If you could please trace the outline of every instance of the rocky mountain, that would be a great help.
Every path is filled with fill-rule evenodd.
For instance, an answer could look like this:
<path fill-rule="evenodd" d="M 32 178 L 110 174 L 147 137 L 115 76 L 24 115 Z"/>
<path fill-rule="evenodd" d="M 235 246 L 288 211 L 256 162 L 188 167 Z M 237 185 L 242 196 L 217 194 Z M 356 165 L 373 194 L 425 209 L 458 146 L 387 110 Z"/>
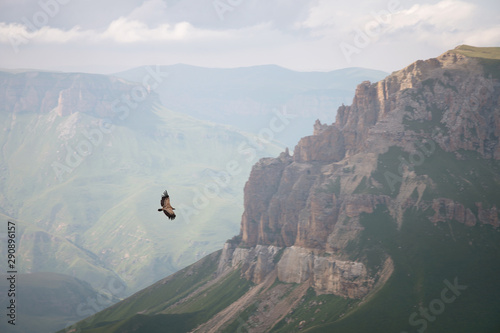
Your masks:
<path fill-rule="evenodd" d="M 352 104 L 338 108 L 335 122 L 329 125 L 316 122 L 313 135 L 301 139 L 291 155 L 287 149 L 275 158 L 264 158 L 254 165 L 244 189 L 244 206 L 240 234 L 227 242 L 221 250 L 69 329 L 83 329 L 87 332 L 163 332 L 170 326 L 173 332 L 445 332 L 495 332 L 499 330 L 500 291 L 497 287 L 500 253 L 499 207 L 500 203 L 500 48 L 478 48 L 462 45 L 435 58 L 416 62 L 376 83 L 364 82 L 358 86 Z"/>
<path fill-rule="evenodd" d="M 354 219 L 362 213 L 370 213 L 381 204 L 393 209 L 392 215 L 401 223 L 400 215 L 401 203 L 407 204 L 414 190 L 419 192 L 419 200 L 427 188 L 440 180 L 418 178 L 418 168 L 425 165 L 426 159 L 439 151 L 455 154 L 458 160 L 465 159 L 468 153 L 475 153 L 487 161 L 500 159 L 500 146 L 497 139 L 500 135 L 500 115 L 498 111 L 497 82 L 486 76 L 480 62 L 461 54 L 460 49 L 446 53 L 435 59 L 417 62 L 377 83 L 365 82 L 358 86 L 352 105 L 339 107 L 336 122 L 329 126 L 316 122 L 313 136 L 303 138 L 296 147 L 292 158 L 286 151 L 277 159 L 264 159 L 254 166 L 245 190 L 245 212 L 242 219 L 242 242 L 250 247 L 259 244 L 273 244 L 279 246 L 298 246 L 336 252 L 342 249 L 337 241 L 339 231 L 334 228 L 343 224 L 346 218 Z M 389 148 L 401 150 L 401 168 L 392 174 L 387 171 L 380 175 L 380 155 L 388 154 Z M 485 212 L 481 209 L 475 215 L 479 222 L 499 227 L 494 205 Z M 466 214 L 472 218 L 470 210 L 452 207 L 446 209 L 459 210 L 463 217 L 447 214 L 447 219 L 454 218 L 463 222 Z M 434 208 L 448 202 L 438 198 L 433 201 Z M 467 205 L 481 207 L 480 203 L 463 203 Z"/>

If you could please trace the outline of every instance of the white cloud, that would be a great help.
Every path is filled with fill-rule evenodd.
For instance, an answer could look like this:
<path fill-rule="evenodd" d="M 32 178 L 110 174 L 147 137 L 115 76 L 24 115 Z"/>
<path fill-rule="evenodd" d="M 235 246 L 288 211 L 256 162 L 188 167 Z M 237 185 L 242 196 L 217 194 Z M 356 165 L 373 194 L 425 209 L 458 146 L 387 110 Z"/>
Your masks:
<path fill-rule="evenodd" d="M 20 36 L 26 33 L 26 27 L 20 24 L 7 24 L 3 22 L 0 22 L 0 42 L 5 43 L 9 43 L 11 38 L 15 36 Z"/>
<path fill-rule="evenodd" d="M 130 20 L 126 18 L 119 18 L 111 23 L 103 33 L 96 34 L 95 39 L 98 40 L 109 40 L 120 43 L 151 42 L 177 40 L 181 40 L 194 37 L 199 32 L 192 25 L 187 22 L 178 23 L 174 25 L 166 24 L 162 24 L 154 28 L 149 28 L 145 23 L 135 20 Z"/>
<path fill-rule="evenodd" d="M 32 32 L 26 26 L 16 23 L 7 24 L 0 22 L 0 43 L 8 43 L 14 41 L 18 46 L 30 42 L 41 44 L 67 44 L 75 42 L 84 43 L 90 47 L 97 44 L 101 45 L 105 43 L 140 45 L 151 43 L 157 44 L 161 42 L 211 43 L 219 44 L 231 42 L 239 44 L 243 43 L 252 44 L 261 42 L 265 44 L 271 38 L 278 38 L 283 37 L 279 31 L 273 27 L 271 23 L 263 23 L 248 27 L 236 29 L 216 30 L 196 28 L 188 22 L 181 22 L 174 24 L 163 23 L 151 28 L 145 22 L 121 17 L 111 22 L 102 32 L 90 29 L 84 30 L 77 26 L 69 30 L 63 30 L 46 26 Z"/>
<path fill-rule="evenodd" d="M 462 29 L 470 26 L 471 20 L 477 19 L 477 8 L 475 4 L 457 0 L 444 0 L 435 4 L 413 5 L 410 9 L 402 10 L 394 15 L 392 22 L 390 24 L 393 29 L 399 29 L 412 26 L 423 25 L 425 24 L 440 29 L 450 30 L 457 29 Z"/>
<path fill-rule="evenodd" d="M 88 0 L 96 6 L 74 2 L 62 8 L 59 15 L 50 19 L 47 26 L 37 29 L 25 24 L 21 17 L 31 18 L 34 11 L 40 11 L 37 0 L 30 0 L 33 8 L 25 13 L 14 13 L 9 17 L 0 12 L 0 49 L 3 67 L 43 67 L 43 61 L 53 61 L 52 68 L 65 64 L 115 66 L 119 60 L 122 67 L 142 64 L 187 62 L 194 65 L 213 66 L 242 66 L 255 64 L 274 63 L 297 69 L 331 69 L 353 66 L 395 70 L 417 59 L 424 59 L 461 44 L 488 46 L 500 45 L 500 6 L 498 0 L 409 0 L 358 0 L 346 2 L 327 0 L 273 0 L 265 3 L 257 0 L 232 1 L 222 0 L 234 4 L 231 11 L 226 11 L 223 21 L 218 17 L 211 0 L 201 2 L 197 0 L 111 0 L 102 4 L 97 0 Z M 352 63 L 347 61 L 339 46 L 345 42 L 359 49 L 351 57 Z M 19 50 L 31 50 L 17 53 L 8 52 L 14 38 Z M 358 38 L 360 32 L 365 33 L 368 28 L 369 40 Z"/>
<path fill-rule="evenodd" d="M 484 29 L 478 29 L 464 37 L 463 44 L 486 47 L 492 46 L 496 46 L 500 45 L 500 24 L 490 28 Z"/>
<path fill-rule="evenodd" d="M 80 27 L 76 26 L 69 30 L 63 30 L 46 26 L 42 27 L 34 32 L 24 25 L 16 23 L 6 24 L 0 21 L 0 42 L 5 43 L 10 43 L 19 45 L 24 44 L 30 41 L 33 41 L 45 43 L 64 43 L 72 41 L 80 40 L 83 38 L 87 38 L 92 35 L 92 32 L 86 31 L 81 31 Z"/>
<path fill-rule="evenodd" d="M 295 33 L 304 30 L 312 37 L 341 41 L 350 40 L 356 31 L 363 30 L 371 23 L 376 23 L 382 26 L 382 33 L 390 37 L 397 34 L 412 35 L 416 38 L 435 39 L 440 42 L 444 39 L 472 40 L 478 29 L 484 30 L 478 22 L 481 18 L 474 4 L 459 0 L 443 0 L 434 4 L 416 4 L 407 9 L 401 8 L 402 4 L 394 0 L 399 10 L 388 17 L 382 17 L 390 11 L 386 2 L 372 3 L 364 10 L 364 14 L 355 13 L 350 9 L 331 1 L 321 0 L 310 7 L 304 20 L 297 22 L 294 26 Z M 84 30 L 77 26 L 65 30 L 46 26 L 34 31 L 19 23 L 0 23 L 0 42 L 7 43 L 13 38 L 24 38 L 31 41 L 43 43 L 69 43 L 75 41 L 84 41 L 91 44 L 97 42 L 112 42 L 122 44 L 177 41 L 195 41 L 208 38 L 222 40 L 259 36 L 265 36 L 267 28 L 270 33 L 275 27 L 271 21 L 244 28 L 222 29 L 198 28 L 186 21 L 174 23 L 162 22 L 158 18 L 166 13 L 167 7 L 162 0 L 147 0 L 128 14 L 112 21 L 103 30 Z M 482 41 L 495 40 L 494 34 L 498 29 L 489 27 L 488 37 L 482 37 Z M 380 22 L 381 17 L 390 23 Z M 375 36 L 372 40 L 378 40 L 380 36 Z"/>
<path fill-rule="evenodd" d="M 481 26 L 481 16 L 478 12 L 476 4 L 459 0 L 445 0 L 432 4 L 415 4 L 405 9 L 407 3 L 396 0 L 388 1 L 373 1 L 359 6 L 365 8 L 360 12 L 356 12 L 351 8 L 345 8 L 335 2 L 324 0 L 320 0 L 317 5 L 310 7 L 308 16 L 304 21 L 296 23 L 296 27 L 322 30 L 325 35 L 336 35 L 341 37 L 356 30 L 363 30 L 368 26 L 374 28 L 377 23 L 383 30 L 388 31 L 406 30 L 423 26 L 432 27 L 439 31 L 463 30 L 473 26 Z"/>
<path fill-rule="evenodd" d="M 40 43 L 68 43 L 78 41 L 84 41 L 88 43 L 107 41 L 119 43 L 143 43 L 163 41 L 170 41 L 191 40 L 210 37 L 211 38 L 226 38 L 229 34 L 224 31 L 213 31 L 194 28 L 189 22 L 181 22 L 174 25 L 166 24 L 161 24 L 152 28 L 148 27 L 146 23 L 121 17 L 111 22 L 107 28 L 101 32 L 94 30 L 82 30 L 80 27 L 76 26 L 69 30 L 64 30 L 45 26 L 35 31 L 31 31 L 24 25 L 15 23 L 7 24 L 0 22 L 0 42 L 6 43 L 12 40 L 22 39 Z"/>
<path fill-rule="evenodd" d="M 438 47 L 448 46 L 453 47 L 460 44 L 468 44 L 478 46 L 492 46 L 500 44 L 500 24 L 491 25 L 484 21 L 486 17 L 476 4 L 458 0 L 444 0 L 435 4 L 415 5 L 409 9 L 401 11 L 395 14 L 390 24 L 390 29 L 391 33 L 386 37 L 391 38 L 399 35 L 399 38 L 410 38 L 416 42 L 426 43 Z"/>

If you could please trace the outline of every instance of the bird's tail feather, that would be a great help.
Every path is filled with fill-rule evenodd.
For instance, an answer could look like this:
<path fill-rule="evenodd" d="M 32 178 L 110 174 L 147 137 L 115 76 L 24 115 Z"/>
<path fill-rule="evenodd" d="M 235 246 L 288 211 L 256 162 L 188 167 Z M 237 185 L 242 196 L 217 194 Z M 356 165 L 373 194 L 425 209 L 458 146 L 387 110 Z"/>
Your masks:
<path fill-rule="evenodd" d="M 157 210 L 159 211 L 160 212 L 164 209 L 161 208 Z"/>

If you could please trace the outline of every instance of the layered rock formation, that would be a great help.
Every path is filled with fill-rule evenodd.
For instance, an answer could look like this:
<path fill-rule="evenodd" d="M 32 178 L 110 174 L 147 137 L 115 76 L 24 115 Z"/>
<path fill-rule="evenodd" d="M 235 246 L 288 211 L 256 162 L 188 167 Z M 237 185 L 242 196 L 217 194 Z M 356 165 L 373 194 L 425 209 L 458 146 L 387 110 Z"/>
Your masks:
<path fill-rule="evenodd" d="M 260 245 L 250 248 L 240 248 L 227 242 L 224 247 L 217 272 L 219 276 L 231 267 L 241 267 L 244 277 L 258 284 L 263 283 L 268 275 L 272 272 L 276 272 L 278 279 L 283 282 L 301 284 L 306 282 L 311 284 L 317 292 L 321 294 L 326 293 L 339 295 L 343 297 L 360 298 L 366 295 L 374 285 L 374 279 L 370 277 L 364 264 L 360 262 L 336 259 L 324 253 L 320 254 L 313 249 L 295 246 L 281 248 L 272 245 L 266 246 Z"/>
<path fill-rule="evenodd" d="M 469 226 L 481 223 L 498 227 L 498 212 L 496 206 L 484 208 L 477 202 L 475 212 L 453 199 L 443 198 L 426 201 L 423 195 L 427 188 L 431 188 L 440 180 L 417 174 L 413 168 L 424 163 L 417 158 L 427 158 L 438 150 L 456 153 L 458 158 L 461 151 L 472 151 L 487 159 L 500 160 L 500 89 L 497 80 L 486 76 L 481 59 L 464 56 L 457 50 L 452 50 L 434 59 L 418 61 L 377 83 L 363 82 L 358 86 L 352 105 L 338 108 L 335 124 L 328 125 L 315 122 L 313 135 L 300 140 L 291 157 L 286 151 L 277 158 L 263 159 L 254 166 L 245 188 L 245 210 L 242 217 L 240 243 L 226 245 L 220 270 L 229 267 L 242 267 L 242 274 L 256 283 L 263 281 L 266 275 L 275 270 L 281 282 L 307 283 L 317 291 L 355 298 L 367 295 L 381 275 L 382 267 L 369 270 L 362 261 L 351 261 L 347 245 L 361 234 L 363 228 L 360 222 L 360 215 L 373 213 L 377 206 L 382 205 L 388 208 L 393 218 L 401 225 L 405 210 L 410 207 L 435 211 L 429 218 L 434 223 L 451 220 L 456 220 Z M 381 158 L 393 145 L 410 157 L 408 162 L 401 156 L 393 158 L 401 161 L 398 172 L 392 174 L 398 186 L 389 190 L 387 172 L 383 173 Z M 385 270 L 391 261 L 387 256 Z"/>
<path fill-rule="evenodd" d="M 309 281 L 314 289 L 319 293 L 330 293 L 345 297 L 356 298 L 360 298 L 366 295 L 373 285 L 373 279 L 367 274 L 367 270 L 364 264 L 359 262 L 337 260 L 328 256 L 315 255 L 313 251 L 303 248 L 293 246 L 285 249 L 282 257 L 277 266 L 278 280 L 288 283 L 302 283 Z"/>

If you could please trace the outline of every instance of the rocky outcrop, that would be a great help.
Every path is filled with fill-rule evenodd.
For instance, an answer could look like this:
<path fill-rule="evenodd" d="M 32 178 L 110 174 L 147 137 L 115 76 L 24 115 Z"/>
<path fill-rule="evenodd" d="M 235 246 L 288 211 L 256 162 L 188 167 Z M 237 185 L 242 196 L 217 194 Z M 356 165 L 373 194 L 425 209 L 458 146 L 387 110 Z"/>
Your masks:
<path fill-rule="evenodd" d="M 340 130 L 336 127 L 331 126 L 321 131 L 321 135 L 315 135 L 302 138 L 299 142 L 294 151 L 294 161 L 301 163 L 314 162 L 314 161 L 327 162 L 339 161 L 344 158 L 345 154 L 344 138 Z"/>
<path fill-rule="evenodd" d="M 373 285 L 373 280 L 368 274 L 365 265 L 359 262 L 337 260 L 331 257 L 327 256 L 316 255 L 312 250 L 293 246 L 286 248 L 281 259 L 278 263 L 277 270 L 279 280 L 288 283 L 302 283 L 309 281 L 310 285 L 320 294 L 327 293 L 352 298 L 361 298 L 367 294 Z"/>
<path fill-rule="evenodd" d="M 226 243 L 223 249 L 217 272 L 218 274 L 222 274 L 227 269 L 231 267 L 242 267 L 242 273 L 247 279 L 252 281 L 257 284 L 261 283 L 268 274 L 275 269 L 276 260 L 280 258 L 277 256 L 281 249 L 280 247 L 258 245 L 252 248 L 237 248 L 233 245 Z"/>
<path fill-rule="evenodd" d="M 244 191 L 244 205 L 249 208 L 245 210 L 242 217 L 242 240 L 245 244 L 254 245 L 258 243 L 267 244 L 274 244 L 278 246 L 285 246 L 293 244 L 295 236 L 287 226 L 293 223 L 296 217 L 285 212 L 293 212 L 293 207 L 303 205 L 300 194 L 297 194 L 298 198 L 294 196 L 283 196 L 280 201 L 272 199 L 275 193 L 285 193 L 290 194 L 291 190 L 296 180 L 294 168 L 289 170 L 283 175 L 285 168 L 293 161 L 289 155 L 282 154 L 281 158 L 275 159 L 263 159 L 256 164 L 252 169 L 251 174 L 260 180 L 258 182 L 248 181 L 245 186 Z"/>
<path fill-rule="evenodd" d="M 313 135 L 303 138 L 295 148 L 293 156 L 262 160 L 253 169 L 245 189 L 245 209 L 242 222 L 243 242 L 250 246 L 258 244 L 273 244 L 277 246 L 298 246 L 316 248 L 323 248 L 326 240 L 340 217 L 354 218 L 363 212 L 371 213 L 378 204 L 391 206 L 390 197 L 377 195 L 355 195 L 361 186 L 370 186 L 375 189 L 382 186 L 370 178 L 377 165 L 372 165 L 370 170 L 355 161 L 358 157 L 371 152 L 384 154 L 389 146 L 398 146 L 409 152 L 416 152 L 416 142 L 423 142 L 446 151 L 474 150 L 486 158 L 500 159 L 500 98 L 500 88 L 497 80 L 486 78 L 479 60 L 464 56 L 454 51 L 449 51 L 437 58 L 416 62 L 377 83 L 362 82 L 358 87 L 352 105 L 339 107 L 335 124 L 327 125 L 316 122 Z M 475 224 L 471 211 L 457 206 L 455 216 L 468 225 Z M 448 213 L 443 215 L 436 215 L 432 220 L 439 221 L 449 217 Z M 484 217 L 485 223 L 495 224 L 495 217 Z M 366 169 L 362 172 L 355 171 L 356 167 Z"/>
<path fill-rule="evenodd" d="M 226 243 L 222 252 L 217 274 L 221 275 L 227 270 L 233 268 L 240 268 L 243 276 L 257 284 L 262 283 L 271 272 L 275 272 L 280 282 L 301 284 L 305 283 L 314 288 L 318 294 L 328 293 L 351 298 L 362 298 L 371 290 L 374 280 L 368 273 L 364 264 L 360 262 L 348 261 L 335 259 L 327 253 L 319 254 L 313 250 L 296 246 L 281 248 L 272 245 L 268 246 L 260 245 L 250 248 L 240 248 L 230 243 Z"/>
<path fill-rule="evenodd" d="M 432 137 L 444 151 L 455 151 L 461 149 L 478 151 L 486 158 L 500 159 L 500 146 L 498 140 L 500 136 L 500 114 L 498 110 L 500 101 L 498 96 L 500 88 L 498 81 L 486 76 L 480 60 L 464 56 L 452 50 L 436 58 L 418 61 L 376 83 L 364 82 L 358 86 L 352 105 L 339 107 L 335 123 L 328 127 L 315 124 L 315 134 L 300 141 L 294 153 L 295 161 L 340 161 L 344 156 L 351 156 L 364 150 L 379 151 L 390 145 L 410 146 L 414 142 L 423 122 L 433 122 L 438 129 Z"/>
<path fill-rule="evenodd" d="M 352 105 L 338 107 L 335 124 L 327 125 L 316 121 L 313 135 L 300 139 L 291 157 L 286 151 L 278 158 L 263 159 L 253 167 L 245 189 L 244 211 L 241 226 L 241 248 L 226 251 L 233 267 L 238 263 L 243 269 L 243 274 L 254 281 L 262 281 L 266 273 L 276 271 L 280 282 L 309 283 L 318 292 L 332 293 L 346 297 L 358 298 L 368 294 L 381 271 L 368 271 L 363 262 L 350 261 L 348 245 L 359 236 L 363 229 L 359 221 L 362 214 L 372 214 L 378 205 L 386 206 L 400 228 L 406 209 L 413 208 L 433 211 L 430 220 L 434 223 L 454 220 L 471 227 L 479 223 L 499 226 L 498 211 L 495 205 L 478 203 L 472 208 L 469 204 L 446 198 L 426 199 L 424 192 L 432 190 L 439 179 L 432 179 L 427 175 L 416 175 L 414 168 L 438 149 L 455 153 L 458 159 L 464 151 L 473 151 L 486 159 L 500 159 L 500 88 L 497 80 L 486 77 L 481 60 L 464 56 L 453 50 L 437 58 L 416 62 L 376 83 L 364 82 L 358 86 Z M 385 164 L 400 164 L 392 175 L 399 187 L 387 190 L 387 176 L 378 157 L 394 145 L 410 157 L 396 156 Z M 276 262 L 280 250 L 283 256 Z"/>

